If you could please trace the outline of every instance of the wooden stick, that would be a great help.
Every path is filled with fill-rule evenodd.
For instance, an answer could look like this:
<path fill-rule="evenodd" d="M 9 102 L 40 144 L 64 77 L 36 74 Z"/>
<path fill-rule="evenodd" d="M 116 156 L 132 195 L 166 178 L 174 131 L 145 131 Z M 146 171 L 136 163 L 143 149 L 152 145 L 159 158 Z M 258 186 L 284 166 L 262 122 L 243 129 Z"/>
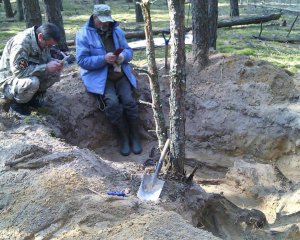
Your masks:
<path fill-rule="evenodd" d="M 299 16 L 300 15 L 297 15 L 291 26 L 291 27 L 287 35 L 285 36 L 288 37 L 289 37 L 289 35 L 291 32 L 293 28 L 295 23 L 297 20 Z"/>
<path fill-rule="evenodd" d="M 17 159 L 13 161 L 7 162 L 5 162 L 5 166 L 7 166 L 12 167 L 21 162 L 26 160 L 34 155 L 34 153 L 29 153 L 31 154 L 28 154 Z"/>

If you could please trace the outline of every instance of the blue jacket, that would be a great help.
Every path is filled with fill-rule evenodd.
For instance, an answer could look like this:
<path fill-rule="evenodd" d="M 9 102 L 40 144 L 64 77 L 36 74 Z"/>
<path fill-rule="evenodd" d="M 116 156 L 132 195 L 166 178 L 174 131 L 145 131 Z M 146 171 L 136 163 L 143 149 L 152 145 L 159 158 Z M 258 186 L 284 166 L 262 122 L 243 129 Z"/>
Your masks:
<path fill-rule="evenodd" d="M 101 38 L 94 27 L 91 26 L 92 17 L 90 18 L 76 35 L 76 58 L 77 62 L 81 69 L 80 70 L 81 76 L 85 86 L 88 92 L 96 93 L 101 95 L 104 93 L 107 77 L 108 70 L 108 66 L 105 60 L 106 51 Z M 116 49 L 121 47 L 124 48 L 122 54 L 124 55 L 125 59 L 122 65 L 122 70 L 129 80 L 132 86 L 136 88 L 137 84 L 136 80 L 132 72 L 131 67 L 129 64 L 133 57 L 133 53 L 132 49 L 128 45 L 124 33 L 115 21 L 113 28 L 113 38 Z"/>

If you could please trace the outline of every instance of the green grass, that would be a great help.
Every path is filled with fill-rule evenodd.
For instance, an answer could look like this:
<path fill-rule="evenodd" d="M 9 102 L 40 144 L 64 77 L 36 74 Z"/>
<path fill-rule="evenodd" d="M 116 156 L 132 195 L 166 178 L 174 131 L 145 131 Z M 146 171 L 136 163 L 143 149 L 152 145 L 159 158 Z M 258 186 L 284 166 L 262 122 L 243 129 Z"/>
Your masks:
<path fill-rule="evenodd" d="M 259 41 L 253 38 L 253 35 L 258 35 L 260 31 L 260 24 L 218 29 L 217 50 L 225 53 L 246 55 L 256 59 L 269 61 L 283 68 L 292 72 L 296 72 L 300 70 L 300 49 L 299 44 L 289 44 L 274 42 Z M 93 5 L 93 1 L 87 0 L 64 0 L 63 5 L 64 9 L 63 14 L 65 30 L 67 39 L 74 39 L 76 33 L 92 13 Z M 124 0 L 108 0 L 105 2 L 111 6 L 114 19 L 119 22 L 124 31 L 143 30 L 143 23 L 135 23 L 135 12 L 134 3 L 128 3 Z M 281 19 L 263 24 L 263 29 L 262 36 L 266 36 L 270 37 L 277 36 L 286 36 L 295 17 L 292 15 L 284 14 Z M 8 39 L 25 28 L 25 22 L 5 22 L 5 17 L 3 3 L 0 8 L 0 19 L 1 23 L 0 28 L 0 51 L 3 49 Z M 164 28 L 169 26 L 169 15 L 165 0 L 156 0 L 151 7 L 151 15 L 154 29 Z M 240 15 L 245 16 L 274 13 L 274 10 L 269 10 L 261 5 L 256 6 L 244 4 L 240 6 Z M 228 18 L 229 12 L 228 1 L 219 0 L 219 19 Z M 133 63 L 143 65 L 147 63 L 145 57 L 145 51 L 136 51 Z M 300 24 L 298 20 L 293 31 L 291 32 L 290 36 L 300 38 Z M 156 56 L 158 61 L 163 61 L 164 57 L 164 48 L 156 48 Z M 191 27 L 191 15 L 189 12 L 190 6 L 186 3 L 186 25 Z M 287 20 L 287 26 L 283 28 L 282 24 L 283 20 Z M 12 1 L 13 9 L 16 9 L 15 5 L 15 1 Z M 277 3 L 271 7 L 281 7 Z M 42 1 L 40 1 L 41 9 L 43 12 Z M 186 46 L 188 52 L 192 47 Z M 266 4 L 272 1 L 265 0 Z M 289 7 L 287 4 L 282 7 Z M 297 7 L 300 8 L 300 2 Z M 292 3 L 297 3 L 293 0 Z M 253 3 L 255 1 L 248 1 Z"/>

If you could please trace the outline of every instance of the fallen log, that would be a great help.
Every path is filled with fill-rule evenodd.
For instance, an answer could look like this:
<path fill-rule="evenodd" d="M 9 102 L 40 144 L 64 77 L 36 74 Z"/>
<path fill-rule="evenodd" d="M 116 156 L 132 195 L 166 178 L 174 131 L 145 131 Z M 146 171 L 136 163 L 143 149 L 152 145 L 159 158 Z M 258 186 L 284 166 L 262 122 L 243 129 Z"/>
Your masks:
<path fill-rule="evenodd" d="M 236 18 L 226 19 L 218 21 L 218 28 L 235 26 L 239 25 L 258 24 L 274 20 L 278 20 L 281 16 L 281 14 L 269 14 L 271 15 L 256 16 L 250 17 L 246 17 L 240 18 L 242 17 Z"/>
<path fill-rule="evenodd" d="M 242 25 L 257 24 L 267 22 L 273 20 L 278 20 L 281 16 L 281 14 L 269 14 L 271 15 L 256 16 L 250 17 L 246 17 L 240 18 L 242 17 L 236 18 L 226 19 L 218 21 L 218 28 L 229 27 L 233 26 Z M 127 32 L 125 34 L 126 39 L 132 39 L 134 38 L 143 39 L 145 38 L 145 34 L 143 30 L 139 31 Z M 169 34 L 171 29 L 167 28 L 163 28 L 165 29 L 153 30 L 153 35 L 157 35 L 162 33 L 166 33 Z M 75 44 L 74 40 L 70 40 L 66 42 L 68 46 L 72 46 Z M 190 27 L 185 29 L 188 33 L 192 28 Z"/>
<path fill-rule="evenodd" d="M 284 43 L 300 43 L 300 38 L 294 38 L 278 37 L 269 37 L 257 36 L 253 36 L 253 38 L 258 39 L 264 41 L 274 41 Z"/>

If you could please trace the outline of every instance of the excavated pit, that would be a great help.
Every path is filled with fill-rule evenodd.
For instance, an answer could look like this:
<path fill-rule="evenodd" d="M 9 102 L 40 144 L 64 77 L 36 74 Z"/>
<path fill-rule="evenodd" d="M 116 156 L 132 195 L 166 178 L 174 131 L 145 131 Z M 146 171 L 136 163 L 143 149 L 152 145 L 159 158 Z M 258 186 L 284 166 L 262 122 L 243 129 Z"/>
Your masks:
<path fill-rule="evenodd" d="M 293 78 L 286 72 L 264 61 L 254 61 L 247 57 L 216 54 L 211 56 L 211 64 L 199 74 L 197 67 L 189 63 L 191 58 L 187 57 L 187 94 L 186 98 L 187 114 L 186 126 L 187 140 L 187 155 L 186 166 L 187 172 L 191 172 L 193 167 L 200 163 L 201 167 L 194 178 L 207 192 L 221 193 L 237 206 L 258 209 L 265 214 L 268 222 L 275 224 L 280 214 L 275 206 L 281 205 L 281 198 L 297 184 L 297 173 L 291 176 L 289 172 L 299 168 L 297 157 L 298 153 L 299 117 L 298 103 L 299 95 L 297 78 Z M 65 138 L 71 144 L 95 150 L 102 157 L 112 159 L 118 162 L 124 160 L 118 154 L 116 135 L 112 127 L 106 120 L 103 113 L 96 109 L 97 102 L 94 97 L 86 93 L 80 81 L 75 81 L 68 96 L 69 101 L 64 102 L 62 118 L 59 122 L 68 122 L 67 127 L 59 127 Z M 141 133 L 143 137 L 144 153 L 140 156 L 131 155 L 125 159 L 140 164 L 150 158 L 156 145 L 154 141 L 152 111 L 149 106 L 140 104 Z M 165 116 L 168 116 L 169 81 L 162 69 L 160 80 L 162 97 L 164 105 Z M 140 100 L 151 102 L 151 97 L 147 78 L 138 76 Z M 212 215 L 210 223 L 202 224 L 215 234 L 223 237 L 227 234 L 220 234 L 221 230 L 216 227 L 215 219 L 225 218 L 225 223 L 228 216 L 218 217 Z M 256 168 L 250 165 L 260 163 L 260 169 L 266 169 L 256 173 L 255 177 L 263 179 L 259 186 L 247 189 L 250 181 L 254 186 L 256 182 L 252 175 Z M 242 169 L 241 179 L 237 178 L 238 174 L 232 174 L 240 164 Z M 289 168 L 284 165 L 284 161 L 293 162 L 288 159 L 294 159 L 293 167 Z M 289 225 L 278 230 L 278 234 L 290 230 Z M 74 106 L 72 104 L 78 96 L 81 96 L 78 105 Z M 269 165 L 274 175 L 266 177 L 265 171 L 270 172 Z M 53 92 L 63 91 L 64 84 L 57 89 L 53 89 Z M 53 94 L 50 99 L 55 103 L 57 96 Z M 277 175 L 286 182 L 274 180 Z M 277 181 L 280 187 L 270 186 Z M 245 229 L 238 231 L 245 235 Z M 276 234 L 264 237 L 274 238 Z M 69 115 L 76 118 L 68 120 Z M 236 230 L 233 226 L 234 231 L 233 235 L 237 235 Z M 267 181 L 268 177 L 274 181 Z M 222 215 L 216 211 L 215 215 Z M 227 229 L 222 232 L 231 232 Z"/>

